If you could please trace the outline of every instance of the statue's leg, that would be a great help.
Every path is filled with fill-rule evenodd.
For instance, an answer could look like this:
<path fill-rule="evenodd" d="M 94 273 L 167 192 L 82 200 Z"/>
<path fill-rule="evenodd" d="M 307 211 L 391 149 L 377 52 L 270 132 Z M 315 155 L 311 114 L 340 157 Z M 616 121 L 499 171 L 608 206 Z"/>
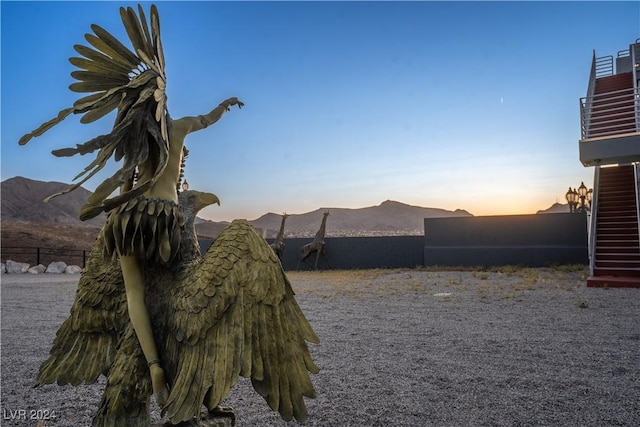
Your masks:
<path fill-rule="evenodd" d="M 149 366 L 153 390 L 156 401 L 162 408 L 168 399 L 168 392 L 167 385 L 163 370 L 160 364 L 160 360 L 154 338 L 149 314 L 145 300 L 145 285 L 141 263 L 134 256 L 120 256 L 120 263 L 124 278 L 129 316 L 139 342 L 146 360 Z"/>
<path fill-rule="evenodd" d="M 312 251 L 309 250 L 308 245 L 305 245 L 302 250 L 302 254 L 300 256 L 298 260 L 298 265 L 297 270 L 301 262 L 304 262 L 306 265 L 306 261 L 308 257 L 312 254 Z"/>
<path fill-rule="evenodd" d="M 316 271 L 318 269 L 317 265 L 318 267 L 318 262 L 320 254 L 320 252 L 322 251 L 318 250 L 316 252 L 316 256 L 315 265 L 314 267 Z"/>
<path fill-rule="evenodd" d="M 324 248 L 324 246 L 321 251 L 322 255 L 325 259 L 327 263 L 329 269 L 331 269 L 331 267 L 328 257 L 327 258 Z"/>

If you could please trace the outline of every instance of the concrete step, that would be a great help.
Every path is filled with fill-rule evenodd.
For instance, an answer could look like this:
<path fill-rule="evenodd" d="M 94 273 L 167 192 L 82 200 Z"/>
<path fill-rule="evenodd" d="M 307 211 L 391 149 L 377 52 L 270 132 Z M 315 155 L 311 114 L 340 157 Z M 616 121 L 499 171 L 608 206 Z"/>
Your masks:
<path fill-rule="evenodd" d="M 616 276 L 590 276 L 587 280 L 587 287 L 621 288 L 640 288 L 640 277 Z"/>

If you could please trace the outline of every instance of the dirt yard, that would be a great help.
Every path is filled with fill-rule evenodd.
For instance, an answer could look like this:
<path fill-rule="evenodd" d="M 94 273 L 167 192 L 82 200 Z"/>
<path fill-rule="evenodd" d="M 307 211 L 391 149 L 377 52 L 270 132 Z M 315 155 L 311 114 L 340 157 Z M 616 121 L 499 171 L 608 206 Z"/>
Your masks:
<path fill-rule="evenodd" d="M 640 426 L 640 289 L 597 289 L 585 287 L 585 269 L 503 269 L 488 271 L 377 270 L 289 273 L 298 301 L 323 342 L 310 348 L 321 371 L 312 378 L 319 397 L 307 401 L 310 426 L 464 426 L 499 425 Z M 36 426 L 36 420 L 17 419 L 18 411 L 50 418 L 44 426 L 88 426 L 98 407 L 104 381 L 94 385 L 31 388 L 39 366 L 46 357 L 57 328 L 68 315 L 79 276 L 49 275 L 2 275 L 2 426 Z M 247 382 L 242 379 L 225 402 L 235 408 L 238 426 L 286 426 Z M 155 422 L 162 421 L 156 407 L 151 411 Z"/>

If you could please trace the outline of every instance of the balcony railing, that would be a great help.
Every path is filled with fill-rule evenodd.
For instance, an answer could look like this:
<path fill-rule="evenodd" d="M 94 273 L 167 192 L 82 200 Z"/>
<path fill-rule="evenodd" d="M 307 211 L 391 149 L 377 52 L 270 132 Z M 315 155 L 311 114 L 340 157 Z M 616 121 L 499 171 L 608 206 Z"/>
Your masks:
<path fill-rule="evenodd" d="M 640 131 L 640 88 L 630 88 L 617 91 L 598 94 L 581 98 L 580 103 L 581 133 L 581 139 L 604 137 L 619 134 L 631 133 Z"/>
<path fill-rule="evenodd" d="M 609 56 L 594 58 L 594 64 L 595 78 L 607 77 L 613 75 L 614 68 L 613 61 L 613 56 L 609 55 Z"/>

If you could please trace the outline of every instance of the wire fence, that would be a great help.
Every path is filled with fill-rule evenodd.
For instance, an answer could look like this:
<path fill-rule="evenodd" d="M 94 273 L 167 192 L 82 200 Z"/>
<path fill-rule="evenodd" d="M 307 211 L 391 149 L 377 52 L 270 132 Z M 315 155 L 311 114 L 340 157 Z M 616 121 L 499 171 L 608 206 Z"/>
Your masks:
<path fill-rule="evenodd" d="M 2 247 L 0 254 L 1 261 L 4 263 L 8 260 L 19 262 L 27 263 L 33 266 L 41 264 L 46 266 L 52 262 L 62 261 L 68 265 L 77 265 L 83 268 L 85 267 L 88 250 L 70 249 L 42 248 L 38 247 Z"/>

